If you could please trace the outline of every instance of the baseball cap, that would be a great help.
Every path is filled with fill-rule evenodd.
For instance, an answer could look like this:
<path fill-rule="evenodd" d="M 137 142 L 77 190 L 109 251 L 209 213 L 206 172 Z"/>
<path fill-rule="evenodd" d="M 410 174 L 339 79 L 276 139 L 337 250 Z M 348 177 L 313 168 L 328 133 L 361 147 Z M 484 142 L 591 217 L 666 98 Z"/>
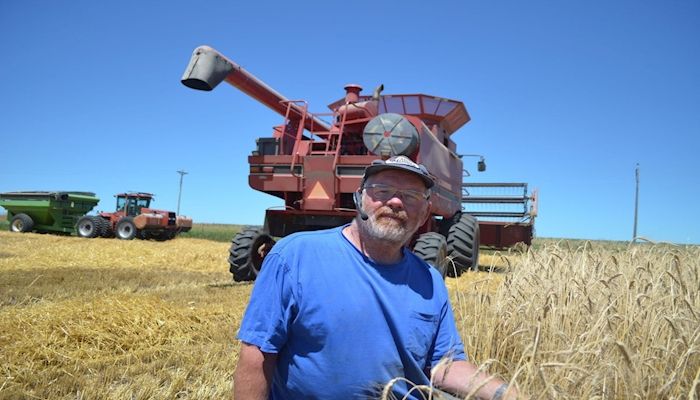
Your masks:
<path fill-rule="evenodd" d="M 425 166 L 414 162 L 406 156 L 401 155 L 392 157 L 386 160 L 374 160 L 371 165 L 366 168 L 362 182 L 363 184 L 370 176 L 387 169 L 391 169 L 400 170 L 412 173 L 416 175 L 422 179 L 426 186 L 426 188 L 430 188 L 434 185 L 434 181 Z"/>

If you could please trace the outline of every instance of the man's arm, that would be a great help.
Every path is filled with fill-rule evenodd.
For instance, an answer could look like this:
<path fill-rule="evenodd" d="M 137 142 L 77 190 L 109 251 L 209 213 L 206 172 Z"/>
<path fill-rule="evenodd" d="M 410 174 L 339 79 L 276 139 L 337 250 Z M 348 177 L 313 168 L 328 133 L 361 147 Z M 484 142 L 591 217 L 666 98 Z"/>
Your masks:
<path fill-rule="evenodd" d="M 504 389 L 507 383 L 496 377 L 492 377 L 484 372 L 478 372 L 478 368 L 472 363 L 467 361 L 460 360 L 445 364 L 441 362 L 432 373 L 435 386 L 446 391 L 464 396 L 470 393 L 476 388 L 482 386 L 475 394 L 480 399 L 490 400 L 496 398 L 504 400 L 509 399 L 516 399 L 518 395 L 515 388 Z M 500 388 L 500 397 L 495 397 Z"/>
<path fill-rule="evenodd" d="M 277 359 L 277 354 L 262 352 L 257 346 L 242 342 L 237 366 L 234 376 L 234 399 L 245 400 L 267 400 Z"/>

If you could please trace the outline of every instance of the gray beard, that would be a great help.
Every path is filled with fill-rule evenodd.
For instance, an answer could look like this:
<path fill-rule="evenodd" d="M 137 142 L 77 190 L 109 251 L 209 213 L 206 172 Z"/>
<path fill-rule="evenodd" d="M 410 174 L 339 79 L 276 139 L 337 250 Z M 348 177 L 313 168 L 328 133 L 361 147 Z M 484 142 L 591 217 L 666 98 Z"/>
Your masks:
<path fill-rule="evenodd" d="M 366 220 L 358 219 L 358 225 L 361 231 L 367 236 L 372 239 L 387 241 L 399 245 L 405 245 L 414 233 L 405 226 L 394 220 L 380 222 L 377 217 L 377 214 L 381 214 L 381 210 L 377 210 Z"/>

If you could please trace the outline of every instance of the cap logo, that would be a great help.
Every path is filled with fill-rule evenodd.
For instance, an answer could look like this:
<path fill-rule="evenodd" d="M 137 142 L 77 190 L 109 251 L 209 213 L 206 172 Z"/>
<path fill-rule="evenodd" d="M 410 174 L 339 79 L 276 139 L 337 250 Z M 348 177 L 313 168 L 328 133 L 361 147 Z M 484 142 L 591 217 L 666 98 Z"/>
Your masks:
<path fill-rule="evenodd" d="M 406 165 L 417 169 L 420 169 L 419 165 L 415 163 L 407 157 L 405 156 L 398 156 L 387 160 L 385 163 L 388 164 Z"/>

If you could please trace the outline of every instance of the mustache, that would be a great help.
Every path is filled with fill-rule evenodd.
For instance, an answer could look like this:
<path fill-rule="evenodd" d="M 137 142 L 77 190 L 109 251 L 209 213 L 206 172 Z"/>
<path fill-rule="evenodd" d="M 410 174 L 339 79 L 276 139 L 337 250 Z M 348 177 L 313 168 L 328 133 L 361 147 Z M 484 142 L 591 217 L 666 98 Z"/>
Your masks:
<path fill-rule="evenodd" d="M 388 217 L 401 220 L 402 222 L 406 222 L 408 218 L 406 211 L 404 210 L 395 211 L 389 207 L 382 207 L 375 212 L 375 218 Z"/>

